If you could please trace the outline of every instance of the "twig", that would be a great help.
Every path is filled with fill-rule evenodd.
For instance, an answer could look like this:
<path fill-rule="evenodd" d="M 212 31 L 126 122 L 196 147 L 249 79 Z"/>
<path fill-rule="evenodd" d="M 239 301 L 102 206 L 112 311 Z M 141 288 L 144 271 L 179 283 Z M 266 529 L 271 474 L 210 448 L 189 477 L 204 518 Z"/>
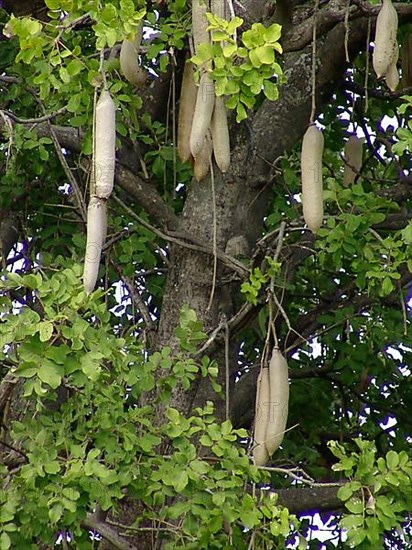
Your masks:
<path fill-rule="evenodd" d="M 100 58 L 99 68 L 99 72 L 101 75 L 103 83 L 104 90 L 108 91 L 108 86 L 107 82 L 106 75 L 104 68 L 104 63 L 105 59 L 104 54 L 104 48 L 100 50 L 99 58 Z"/>
<path fill-rule="evenodd" d="M 139 216 L 122 201 L 114 192 L 111 197 L 132 217 L 142 225 L 166 241 L 168 241 L 189 249 L 208 254 L 212 256 L 214 253 L 211 247 L 207 246 L 192 236 L 185 233 L 170 231 L 166 233 L 160 230 L 149 223 Z M 217 252 L 217 258 L 228 267 L 242 277 L 242 278 L 249 275 L 249 270 L 240 262 L 218 249 Z M 176 237 L 175 235 L 188 240 L 189 242 L 184 241 Z"/>
<path fill-rule="evenodd" d="M 317 17 L 319 5 L 319 0 L 315 0 L 315 5 L 313 17 L 313 25 L 312 48 L 312 76 L 311 80 L 312 90 L 312 103 L 310 117 L 310 123 L 313 123 L 314 121 L 316 110 L 316 50 L 317 28 Z"/>
<path fill-rule="evenodd" d="M 271 231 L 265 235 L 258 241 L 257 240 L 256 247 L 258 248 L 262 246 L 267 240 L 269 240 L 278 233 L 279 233 L 280 229 L 280 227 Z"/>
<path fill-rule="evenodd" d="M 88 12 L 87 14 L 83 15 L 67 24 L 68 25 L 61 25 L 56 27 L 57 29 L 65 31 L 75 27 L 79 25 L 82 25 L 86 23 L 92 22 L 92 20 Z"/>
<path fill-rule="evenodd" d="M 156 326 L 145 303 L 136 288 L 133 280 L 122 273 L 120 268 L 114 261 L 110 260 L 110 263 L 115 270 L 126 286 L 128 290 L 133 303 L 134 303 L 138 310 L 146 325 L 147 331 L 155 331 Z"/>
<path fill-rule="evenodd" d="M 300 339 L 301 337 L 302 342 L 306 342 L 309 341 L 305 338 L 294 329 L 293 328 L 287 315 L 286 312 L 278 299 L 275 293 L 273 293 L 272 296 L 274 301 L 276 305 L 283 317 L 288 328 L 289 332 L 294 332 Z"/>
<path fill-rule="evenodd" d="M 366 114 L 368 110 L 368 105 L 369 101 L 368 94 L 368 90 L 369 68 L 369 48 L 371 33 L 371 17 L 369 17 L 368 20 L 367 34 L 366 43 L 366 49 L 365 72 L 364 86 L 365 92 L 365 108 L 364 113 Z"/>
<path fill-rule="evenodd" d="M 59 159 L 64 171 L 66 175 L 69 180 L 74 192 L 75 198 L 83 221 L 85 222 L 87 217 L 86 209 L 84 201 L 77 182 L 71 170 L 63 153 L 59 142 L 50 120 L 48 120 L 47 123 L 56 153 Z"/>
<path fill-rule="evenodd" d="M 212 202 L 213 224 L 213 236 L 212 240 L 213 244 L 213 269 L 212 286 L 208 305 L 206 310 L 210 310 L 212 304 L 216 286 L 217 270 L 217 226 L 216 203 L 215 182 L 214 178 L 213 163 L 210 159 L 211 188 L 212 194 Z"/>
<path fill-rule="evenodd" d="M 386 248 L 388 248 L 387 244 L 385 243 L 383 239 L 374 229 L 370 227 L 369 229 L 368 229 L 371 234 Z"/>
<path fill-rule="evenodd" d="M 274 257 L 274 261 L 277 262 L 283 245 L 284 236 L 286 228 L 286 222 L 281 222 L 279 230 L 278 241 L 277 246 Z"/>
<path fill-rule="evenodd" d="M 226 399 L 225 408 L 225 416 L 228 421 L 230 417 L 230 390 L 229 386 L 230 382 L 230 360 L 229 353 L 230 349 L 229 344 L 230 346 L 230 334 L 228 325 L 226 317 L 223 322 L 225 331 L 225 401 Z"/>
<path fill-rule="evenodd" d="M 51 123 L 49 118 L 46 122 L 56 152 L 64 171 L 72 186 L 82 220 L 85 222 L 87 217 L 86 209 L 80 189 L 63 153 L 55 131 Z M 46 110 L 44 104 L 37 95 L 36 91 L 30 88 L 28 89 L 40 107 L 44 115 L 46 116 Z"/>
<path fill-rule="evenodd" d="M 407 314 L 406 310 L 405 299 L 402 293 L 401 287 L 399 290 L 401 306 L 403 318 L 403 332 L 404 336 L 407 336 L 408 331 L 407 322 Z"/>
<path fill-rule="evenodd" d="M 337 483 L 330 482 L 332 483 L 322 483 L 314 482 L 302 476 L 296 474 L 290 469 L 276 467 L 264 466 L 259 466 L 260 471 L 261 470 L 284 474 L 291 478 L 304 484 L 315 488 L 326 487 L 339 487 L 343 484 L 336 482 Z"/>
<path fill-rule="evenodd" d="M 328 332 L 334 328 L 340 325 L 345 322 L 346 319 L 342 319 L 342 320 L 333 324 L 318 332 L 315 332 L 311 338 L 313 340 Z M 295 342 L 284 350 L 286 354 L 293 350 L 294 350 L 298 347 L 297 346 L 304 342 L 305 342 L 309 341 L 305 337 L 297 333 L 296 333 L 299 337 L 298 341 Z"/>
<path fill-rule="evenodd" d="M 139 527 L 131 525 L 127 525 L 116 522 L 107 519 L 107 523 L 112 526 L 122 529 L 126 531 L 139 532 L 150 532 L 154 531 L 173 532 L 180 532 L 180 527 L 161 520 L 164 525 L 167 525 L 167 527 L 153 526 L 155 527 Z"/>
<path fill-rule="evenodd" d="M 254 546 L 255 539 L 256 535 L 256 530 L 254 530 L 251 535 L 250 541 L 247 550 L 253 550 Z"/>
<path fill-rule="evenodd" d="M 28 456 L 22 451 L 11 445 L 0 439 L 0 446 L 4 446 L 11 450 L 11 451 L 15 452 L 23 457 L 27 461 L 25 462 L 29 462 Z"/>
<path fill-rule="evenodd" d="M 10 111 L 5 110 L 1 111 L 3 113 L 13 120 L 15 123 L 22 124 L 35 124 L 45 122 L 50 120 L 54 118 L 67 112 L 67 107 L 65 106 L 53 113 L 47 114 L 37 118 L 29 118 L 25 119 L 17 116 Z"/>
<path fill-rule="evenodd" d="M 247 302 L 242 305 L 242 307 L 228 320 L 228 324 L 229 328 L 232 332 L 238 328 L 241 324 L 244 319 L 250 314 L 254 307 L 251 303 Z"/>
<path fill-rule="evenodd" d="M 351 0 L 347 0 L 347 4 L 345 14 L 344 24 L 345 28 L 345 37 L 344 41 L 345 55 L 345 59 L 348 64 L 350 61 L 348 48 L 349 36 L 349 30 L 350 32 L 349 24 L 349 20 L 350 8 Z"/>
<path fill-rule="evenodd" d="M 205 352 L 216 339 L 221 331 L 228 325 L 228 322 L 225 320 L 219 323 L 219 324 L 213 331 L 207 340 L 199 350 L 195 353 L 194 358 L 197 358 L 204 354 Z"/>
<path fill-rule="evenodd" d="M 0 111 L 0 115 L 4 122 L 7 128 L 8 138 L 7 152 L 6 163 L 6 171 L 7 171 L 11 161 L 13 154 L 13 126 L 9 119 L 12 118 L 3 111 Z"/>
<path fill-rule="evenodd" d="M 299 337 L 303 338 L 297 331 L 292 328 L 290 321 L 284 309 L 276 295 L 274 288 L 275 278 L 276 277 L 272 276 L 270 282 L 269 290 L 270 296 L 269 300 L 270 316 L 270 322 L 275 342 L 275 346 L 278 347 L 277 337 L 274 325 L 272 300 L 273 300 L 278 310 L 282 315 L 285 321 L 288 328 L 289 332 L 293 332 L 299 336 Z M 286 226 L 286 222 L 282 222 L 280 226 L 279 231 L 277 246 L 273 260 L 275 263 L 278 261 L 281 251 L 283 243 Z"/>

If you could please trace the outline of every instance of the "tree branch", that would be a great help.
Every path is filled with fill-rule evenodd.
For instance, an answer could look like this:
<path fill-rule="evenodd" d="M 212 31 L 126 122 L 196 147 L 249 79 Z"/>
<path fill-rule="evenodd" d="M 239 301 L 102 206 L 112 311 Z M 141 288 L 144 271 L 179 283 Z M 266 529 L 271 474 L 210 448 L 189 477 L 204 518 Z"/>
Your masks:
<path fill-rule="evenodd" d="M 334 0 L 326 4 L 322 9 L 318 11 L 316 25 L 318 38 L 322 37 L 332 30 L 339 23 L 344 22 L 347 10 L 346 1 Z M 313 16 L 309 17 L 305 17 L 301 23 L 292 25 L 289 31 L 285 33 L 284 39 L 282 42 L 284 52 L 289 52 L 301 50 L 310 44 L 312 40 Z M 381 5 L 372 5 L 361 0 L 352 0 L 352 5 L 349 9 L 349 21 L 370 17 L 376 18 L 381 8 Z M 412 6 L 399 3 L 393 4 L 398 13 L 401 24 L 409 21 L 412 15 Z"/>
<path fill-rule="evenodd" d="M 155 220 L 165 227 L 172 229 L 176 228 L 178 223 L 178 218 L 160 195 L 152 184 L 134 173 L 119 161 L 117 161 L 116 166 L 115 181 L 127 194 L 130 198 L 142 206 L 151 218 Z M 48 119 L 44 122 L 36 123 L 34 126 L 39 137 L 56 137 L 61 147 L 69 150 L 74 153 L 80 153 L 83 136 L 83 132 L 78 129 L 59 125 L 51 125 Z M 126 153 L 120 150 L 117 156 L 121 159 Z M 23 124 L 33 127 L 33 122 L 30 121 Z M 40 120 L 44 120 L 45 114 Z M 10 118 L 14 121 L 14 117 Z"/>
<path fill-rule="evenodd" d="M 338 499 L 337 494 L 339 487 L 318 487 L 302 487 L 284 488 L 274 491 L 278 496 L 278 504 L 288 508 L 291 513 L 304 513 L 329 512 L 342 509 L 344 506 L 341 500 Z"/>
<path fill-rule="evenodd" d="M 278 100 L 274 102 L 265 100 L 256 114 L 251 127 L 251 154 L 245 168 L 251 182 L 256 180 L 256 174 L 262 174 L 262 182 L 266 180 L 270 166 L 273 160 L 283 155 L 285 151 L 290 150 L 301 137 L 307 128 L 311 107 L 311 86 L 302 86 L 302 82 L 311 82 L 311 53 L 309 49 L 298 53 L 292 53 L 284 55 L 285 63 L 284 72 L 288 79 L 286 83 L 280 87 L 280 95 Z M 316 103 L 319 110 L 336 90 L 336 82 L 341 79 L 346 67 L 344 46 L 345 28 L 343 23 L 339 23 L 323 38 L 319 40 L 317 56 L 316 93 Z M 351 57 L 355 55 L 364 44 L 366 33 L 366 23 L 360 20 L 351 33 L 351 39 L 349 45 Z"/>
<path fill-rule="evenodd" d="M 175 229 L 178 224 L 178 218 L 157 191 L 153 185 L 137 176 L 122 164 L 116 163 L 115 178 L 116 183 L 126 192 L 128 196 L 140 204 L 152 219 L 157 221 L 163 227 L 170 229 Z"/>
<path fill-rule="evenodd" d="M 98 521 L 92 514 L 88 514 L 82 522 L 82 526 L 98 533 L 106 540 L 112 544 L 114 548 L 121 550 L 138 550 L 138 548 L 130 543 L 125 539 L 119 535 L 118 535 L 116 531 L 104 522 Z"/>

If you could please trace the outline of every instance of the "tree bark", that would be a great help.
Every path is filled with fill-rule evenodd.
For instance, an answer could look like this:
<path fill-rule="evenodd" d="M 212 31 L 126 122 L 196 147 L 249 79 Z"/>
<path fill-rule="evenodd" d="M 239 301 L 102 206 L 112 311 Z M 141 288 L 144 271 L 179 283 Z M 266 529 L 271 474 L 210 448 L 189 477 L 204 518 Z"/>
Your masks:
<path fill-rule="evenodd" d="M 210 175 L 200 184 L 193 182 L 187 195 L 182 215 L 176 216 L 148 182 L 137 173 L 138 167 L 132 163 L 122 162 L 120 154 L 116 175 L 119 186 L 144 207 L 153 221 L 163 228 L 172 229 L 224 252 L 229 240 L 236 236 L 242 237 L 248 245 L 250 255 L 264 228 L 263 221 L 268 212 L 268 199 L 272 186 L 271 171 L 276 159 L 293 148 L 304 133 L 309 122 L 312 87 L 311 78 L 312 64 L 311 49 L 313 2 L 295 2 L 296 11 L 286 16 L 295 23 L 288 28 L 282 43 L 285 53 L 283 60 L 287 81 L 280 89 L 280 98 L 275 102 L 264 101 L 260 108 L 239 126 L 231 118 L 231 137 L 232 159 L 228 173 L 224 175 L 213 165 L 214 178 Z M 179 311 L 185 303 L 195 310 L 206 331 L 210 334 L 224 318 L 236 313 L 235 300 L 239 285 L 226 282 L 231 275 L 221 262 L 206 253 L 188 249 L 177 244 L 169 244 L 170 268 L 167 278 L 155 347 L 159 349 L 165 346 L 177 347 L 173 333 L 179 321 Z M 346 31 L 343 21 L 346 0 L 328 2 L 319 13 L 316 61 L 316 106 L 319 113 L 343 80 L 347 67 L 344 44 Z M 336 496 L 337 488 L 326 487 L 306 488 L 278 489 L 279 502 L 293 513 L 338 510 L 342 505 Z M 208 381 L 199 379 L 187 393 L 178 387 L 169 405 L 187 414 L 194 406 L 202 406 L 211 395 Z M 377 13 L 377 6 L 364 11 L 364 6 L 350 13 L 357 17 L 350 25 L 349 51 L 352 58 L 364 47 L 367 34 L 367 15 Z M 257 0 L 246 0 L 238 5 L 240 15 L 249 23 L 265 18 L 277 17 L 270 9 L 272 3 Z M 246 384 L 246 393 L 240 393 L 241 383 L 233 389 L 234 396 L 242 399 L 233 402 L 233 417 L 238 420 L 247 408 L 253 411 L 254 385 Z M 35 16 L 44 17 L 44 2 L 35 2 L 3 0 L 3 6 L 17 15 L 31 13 Z M 224 386 L 226 374 L 224 339 L 219 338 L 211 356 L 219 365 L 219 382 Z M 70 129 L 61 128 L 58 134 L 62 145 L 74 151 L 79 151 L 79 136 Z M 125 523 L 132 523 L 137 512 L 130 500 L 120 504 Z M 12 396 L 17 406 L 21 394 L 9 390 L 4 379 L 0 391 L 0 406 Z M 231 374 L 238 370 L 236 336 L 232 335 L 230 344 Z M 224 419 L 225 401 L 216 398 L 217 418 Z M 143 539 L 137 535 L 131 538 L 130 547 L 145 548 Z M 288 268 L 292 274 L 303 257 L 290 257 Z M 411 18 L 412 7 L 402 6 L 402 17 L 405 22 Z M 154 81 L 147 99 L 163 95 L 156 93 Z M 84 526 L 98 528 L 98 523 L 87 522 Z M 410 186 L 405 185 L 405 192 L 410 198 Z M 214 261 L 217 261 L 216 280 L 214 274 Z M 162 116 L 160 109 L 156 109 L 156 116 Z M 16 408 L 15 418 L 22 415 Z M 111 547 L 109 541 L 101 547 Z M 242 419 L 235 424 L 245 424 Z M 165 79 L 160 84 L 164 88 Z"/>

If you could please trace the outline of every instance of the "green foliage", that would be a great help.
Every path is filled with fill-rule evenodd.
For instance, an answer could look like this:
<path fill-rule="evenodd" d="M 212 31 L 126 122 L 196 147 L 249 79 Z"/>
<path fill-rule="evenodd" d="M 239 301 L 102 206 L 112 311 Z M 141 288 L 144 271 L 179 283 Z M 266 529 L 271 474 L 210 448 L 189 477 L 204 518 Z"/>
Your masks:
<path fill-rule="evenodd" d="M 255 305 L 257 304 L 258 297 L 263 286 L 267 284 L 271 278 L 274 278 L 278 274 L 281 267 L 281 263 L 274 261 L 271 257 L 266 257 L 267 269 L 263 274 L 260 268 L 253 268 L 249 276 L 249 280 L 241 284 L 241 291 L 249 302 Z"/>
<path fill-rule="evenodd" d="M 236 121 L 240 122 L 247 118 L 247 109 L 253 109 L 262 90 L 266 98 L 275 101 L 278 97 L 278 83 L 281 79 L 283 72 L 275 57 L 275 51 L 282 54 L 282 49 L 279 40 L 281 33 L 281 26 L 275 23 L 266 28 L 260 23 L 253 24 L 251 28 L 242 34 L 239 46 L 233 35 L 242 24 L 243 20 L 237 16 L 228 21 L 211 14 L 207 14 L 213 44 L 199 44 L 197 54 L 190 59 L 199 68 L 206 66 L 215 82 L 216 96 L 229 96 L 225 103 L 228 108 L 236 110 Z M 278 79 L 273 82 L 274 75 Z"/>
<path fill-rule="evenodd" d="M 409 119 L 406 127 L 402 127 L 397 129 L 396 133 L 397 141 L 393 147 L 393 152 L 400 156 L 407 152 L 410 153 L 412 152 L 412 124 Z M 400 106 L 398 110 L 399 114 L 406 115 L 408 116 L 412 107 L 412 96 L 403 96 L 404 103 Z"/>
<path fill-rule="evenodd" d="M 104 511 L 114 509 L 127 491 L 144 504 L 144 510 L 136 525 L 152 519 L 166 525 L 176 520 L 182 521 L 182 528 L 167 535 L 168 547 L 225 548 L 226 524 L 231 526 L 236 548 L 247 548 L 244 528 L 256 530 L 257 537 L 271 535 L 283 541 L 296 521 L 269 496 L 257 501 L 243 491 L 246 482 L 258 483 L 267 479 L 267 475 L 252 465 L 239 441 L 247 437 L 246 430 L 234 430 L 230 422 L 216 423 L 211 402 L 187 418 L 174 408 L 166 407 L 164 420 L 158 427 L 153 418 L 156 401 L 143 399 L 153 391 L 155 375 L 159 401 L 167 403 L 177 382 L 187 389 L 199 368 L 203 376 L 215 376 L 216 372 L 205 358 L 198 364 L 185 353 L 172 356 L 169 347 L 146 357 L 142 346 L 132 334 L 121 337 L 110 325 L 110 318 L 100 289 L 88 297 L 82 289 L 79 267 L 65 267 L 54 273 L 22 275 L 12 274 L 2 284 L 3 290 L 33 292 L 42 312 L 36 313 L 26 306 L 16 313 L 9 299 L 2 301 L 3 318 L 0 327 L 3 346 L 11 374 L 24 382 L 23 399 L 34 398 L 25 418 L 14 422 L 11 433 L 13 444 L 24 456 L 24 463 L 0 494 L 0 538 L 3 548 L 29 547 L 36 540 L 51 542 L 57 530 L 70 530 L 76 544 L 83 548 L 89 547 L 81 528 L 82 519 L 98 504 Z M 185 306 L 182 311 L 180 325 L 176 332 L 182 351 L 194 351 L 205 336 L 193 310 Z M 62 383 L 68 392 L 67 401 L 54 413 L 55 391 Z M 200 447 L 207 450 L 207 455 L 200 454 Z"/>
<path fill-rule="evenodd" d="M 371 227 L 384 221 L 388 211 L 397 207 L 372 191 L 367 192 L 361 183 L 357 183 L 348 188 L 342 188 L 333 178 L 327 179 L 328 189 L 324 192 L 325 199 L 333 204 L 336 208 L 338 213 L 326 221 L 326 227 L 319 229 L 317 246 L 320 250 L 319 261 L 321 266 L 332 261 L 337 270 L 344 266 L 345 255 L 352 259 L 350 263 L 345 265 L 352 273 L 356 274 L 356 282 L 360 289 L 375 290 L 382 296 L 386 296 L 395 290 L 396 281 L 401 277 L 400 268 L 405 265 L 410 265 L 410 256 L 407 233 L 395 232 L 382 239 Z M 358 247 L 361 241 L 362 247 Z M 387 260 L 382 262 L 383 257 Z"/>
<path fill-rule="evenodd" d="M 127 211 L 114 201 L 109 202 L 108 243 L 100 273 L 101 288 L 88 297 L 82 291 L 80 261 L 84 253 L 85 231 L 52 141 L 41 124 L 7 124 L 7 112 L 27 120 L 54 113 L 52 123 L 74 128 L 81 138 L 81 155 L 76 147 L 61 148 L 83 194 L 88 184 L 82 157 L 90 154 L 93 104 L 102 82 L 101 67 L 116 105 L 119 158 L 152 185 L 174 213 L 181 213 L 192 170 L 178 161 L 170 128 L 142 111 L 140 93 L 121 77 L 117 57 L 106 56 L 100 68 L 99 53 L 133 34 L 142 18 L 156 34 L 143 47 L 140 60 L 153 76 L 164 70 L 191 33 L 187 2 L 167 2 L 167 12 L 153 3 L 124 0 L 47 0 L 51 22 L 11 17 L 0 10 L 0 22 L 8 39 L 2 42 L 2 106 L 4 110 L 0 184 L 1 230 L 5 211 L 13 210 L 21 227 L 21 238 L 1 281 L 0 376 L 8 374 L 19 388 L 24 412 L 11 426 L 0 426 L 0 441 L 5 437 L 17 456 L 17 468 L 0 467 L 0 548 L 38 548 L 42 542 L 52 545 L 58 532 L 70 531 L 75 549 L 93 547 L 83 521 L 99 506 L 115 516 L 126 493 L 141 506 L 135 529 L 159 524 L 167 548 L 249 548 L 252 536 L 256 547 L 287 547 L 293 535 L 308 538 L 313 526 L 304 527 L 278 503 L 268 487 L 291 487 L 287 476 L 254 468 L 247 454 L 250 433 L 216 420 L 212 402 L 186 416 L 169 405 L 170 399 L 193 390 L 193 383 L 206 382 L 216 393 L 208 397 L 222 402 L 222 365 L 198 353 L 209 337 L 190 305 L 183 306 L 172 342 L 158 350 L 150 348 L 151 331 L 120 280 L 119 273 L 133 284 L 155 325 L 160 319 L 166 274 L 172 260 L 167 242 L 137 220 L 151 221 L 148 213 L 135 202 Z M 288 352 L 291 379 L 289 430 L 274 461 L 301 466 L 312 479 L 349 480 L 338 493 L 346 505 L 341 524 L 348 536 L 348 545 L 376 548 L 400 529 L 411 508 L 410 434 L 412 338 L 406 294 L 412 271 L 412 222 L 390 225 L 410 214 L 411 196 L 399 199 L 396 192 L 400 171 L 409 174 L 411 149 L 410 96 L 388 100 L 384 85 L 371 79 L 379 94 L 370 94 L 368 109 L 336 88 L 335 100 L 321 114 L 326 143 L 324 159 L 325 221 L 314 240 L 303 227 L 300 202 L 299 145 L 273 165 L 269 215 L 265 217 L 266 231 L 251 261 L 249 279 L 222 282 L 241 289 L 242 296 L 259 310 L 256 324 L 252 319 L 235 337 L 241 346 L 236 377 L 260 362 L 268 323 L 267 297 L 270 282 L 285 312 L 274 320 L 280 344 Z M 278 63 L 280 26 L 256 24 L 242 34 L 240 18 L 227 21 L 209 15 L 212 45 L 201 47 L 193 62 L 207 65 L 219 95 L 226 95 L 239 120 L 266 98 L 275 100 L 284 77 Z M 361 173 L 354 184 L 344 189 L 342 151 L 347 132 L 352 126 L 370 131 Z M 360 90 L 365 81 L 365 59 L 358 57 L 347 75 Z M 349 442 L 357 438 L 357 448 L 332 444 L 330 448 L 339 460 L 332 470 L 325 442 L 332 437 Z M 399 126 L 385 131 L 386 142 L 380 140 L 385 116 L 395 117 Z M 118 185 L 117 194 L 129 206 L 130 196 Z M 277 241 L 280 221 L 286 223 L 282 242 Z M 394 421 L 390 431 L 382 427 Z"/>
<path fill-rule="evenodd" d="M 336 471 L 341 472 L 351 480 L 339 489 L 338 496 L 344 503 L 349 513 L 341 520 L 342 527 L 346 530 L 350 546 L 371 549 L 382 547 L 384 534 L 394 528 L 399 528 L 404 520 L 404 512 L 412 510 L 412 462 L 405 450 L 398 453 L 393 450 L 388 451 L 384 457 L 377 457 L 376 447 L 373 442 L 355 439 L 356 444 L 359 450 L 348 453 L 343 446 L 335 442 L 330 442 L 330 448 L 332 452 L 340 461 L 332 467 Z"/>
<path fill-rule="evenodd" d="M 186 0 L 174 0 L 167 2 L 168 12 L 166 17 L 156 12 L 148 13 L 147 18 L 149 23 L 154 30 L 157 31 L 155 35 L 148 46 L 147 57 L 150 59 L 159 59 L 159 67 L 160 71 L 164 71 L 170 62 L 170 57 L 164 53 L 170 49 L 183 49 L 185 44 L 184 39 L 191 33 L 191 24 L 188 10 Z"/>

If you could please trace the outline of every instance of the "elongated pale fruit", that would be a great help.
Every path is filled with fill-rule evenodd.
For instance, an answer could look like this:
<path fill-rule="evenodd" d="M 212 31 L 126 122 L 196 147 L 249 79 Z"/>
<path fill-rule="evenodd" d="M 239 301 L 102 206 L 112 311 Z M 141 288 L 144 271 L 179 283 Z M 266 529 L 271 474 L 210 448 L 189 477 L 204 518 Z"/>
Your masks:
<path fill-rule="evenodd" d="M 310 125 L 304 136 L 302 145 L 301 158 L 302 199 L 304 219 L 310 230 L 314 233 L 319 229 L 322 224 L 323 218 L 323 191 L 322 168 L 322 159 L 324 144 L 323 132 L 314 125 Z"/>
<path fill-rule="evenodd" d="M 283 440 L 287 422 L 288 413 L 289 391 L 289 383 L 288 366 L 286 360 L 278 349 L 274 348 L 271 359 L 269 363 L 269 412 L 266 427 L 266 434 L 265 441 L 268 454 L 270 457 L 277 450 Z"/>
<path fill-rule="evenodd" d="M 362 162 L 363 146 L 364 138 L 359 138 L 355 135 L 351 135 L 346 143 L 344 151 L 345 167 L 344 169 L 343 184 L 346 187 L 353 183 L 359 172 L 362 166 Z"/>
<path fill-rule="evenodd" d="M 394 63 L 389 66 L 385 76 L 385 81 L 388 87 L 392 92 L 396 91 L 397 88 L 399 84 L 399 74 L 396 63 Z"/>
<path fill-rule="evenodd" d="M 94 136 L 94 165 L 93 169 L 94 175 L 94 194 L 100 198 L 108 198 L 113 190 L 115 163 L 115 143 L 116 139 L 115 124 L 115 105 L 108 91 L 103 90 L 96 105 Z"/>
<path fill-rule="evenodd" d="M 100 261 L 102 247 L 106 238 L 107 224 L 107 200 L 92 196 L 89 203 L 87 214 L 87 233 L 86 250 L 84 263 L 83 282 L 84 288 L 87 294 L 90 294 L 94 289 L 97 279 Z"/>
<path fill-rule="evenodd" d="M 139 48 L 140 48 L 142 37 L 142 23 L 138 29 L 133 40 L 124 39 L 122 43 L 119 57 L 121 70 L 126 79 L 131 83 L 137 86 L 143 86 L 147 79 L 146 71 L 139 66 L 138 59 Z"/>
<path fill-rule="evenodd" d="M 268 416 L 270 409 L 269 403 L 270 399 L 269 394 L 269 368 L 262 368 L 257 380 L 256 400 L 255 411 L 254 429 L 253 456 L 254 464 L 258 466 L 263 466 L 268 462 L 269 457 L 265 442 L 266 438 L 266 432 L 268 420 Z"/>
<path fill-rule="evenodd" d="M 399 73 L 397 68 L 397 64 L 399 56 L 399 48 L 396 42 L 396 48 L 393 60 L 391 64 L 388 68 L 385 77 L 385 81 L 390 90 L 393 92 L 395 91 L 399 83 Z"/>
<path fill-rule="evenodd" d="M 201 77 L 197 94 L 195 110 L 192 123 L 190 138 L 190 151 L 194 158 L 198 155 L 202 148 L 205 137 L 210 125 L 215 102 L 215 97 L 214 84 L 208 73 L 204 72 Z"/>
<path fill-rule="evenodd" d="M 198 53 L 198 46 L 200 43 L 204 44 L 208 44 L 210 41 L 210 36 L 207 28 L 209 24 L 206 16 L 206 12 L 210 11 L 209 1 L 205 0 L 192 0 L 192 25 L 193 41 L 194 45 L 195 53 Z"/>
<path fill-rule="evenodd" d="M 203 143 L 202 148 L 199 153 L 195 159 L 194 166 L 194 174 L 197 181 L 199 182 L 203 180 L 209 172 L 212 153 L 212 139 L 209 131 L 207 131 L 206 137 Z"/>
<path fill-rule="evenodd" d="M 392 4 L 392 0 L 383 0 L 382 6 L 377 18 L 375 36 L 375 45 L 373 53 L 373 66 L 378 78 L 385 76 L 390 66 L 393 62 L 397 45 L 396 40 L 398 24 L 398 16 L 396 11 Z"/>
<path fill-rule="evenodd" d="M 211 129 L 214 155 L 217 165 L 222 172 L 226 172 L 228 170 L 230 163 L 230 141 L 226 109 L 223 98 L 221 97 L 216 97 L 211 123 Z"/>
<path fill-rule="evenodd" d="M 183 74 L 179 105 L 178 128 L 178 138 L 177 143 L 179 158 L 184 162 L 188 161 L 191 156 L 190 145 L 190 137 L 197 96 L 198 90 L 195 84 L 193 76 L 194 74 L 194 67 L 192 63 L 186 61 Z"/>

